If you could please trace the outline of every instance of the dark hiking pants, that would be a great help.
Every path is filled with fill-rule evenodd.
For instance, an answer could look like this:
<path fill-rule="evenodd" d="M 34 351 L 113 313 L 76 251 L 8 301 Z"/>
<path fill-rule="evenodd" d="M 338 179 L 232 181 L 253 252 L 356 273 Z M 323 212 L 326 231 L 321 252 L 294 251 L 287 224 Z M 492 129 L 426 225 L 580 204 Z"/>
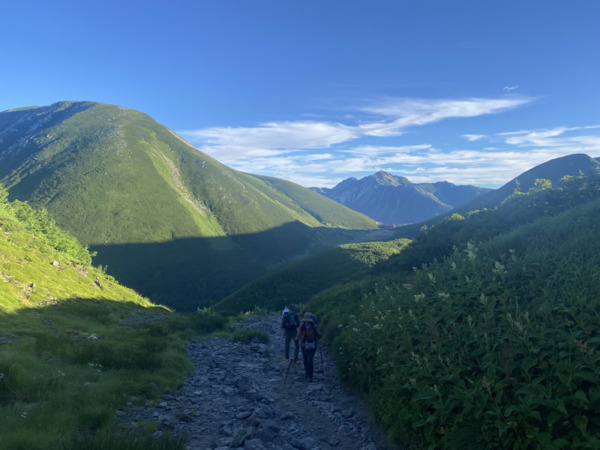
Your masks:
<path fill-rule="evenodd" d="M 297 340 L 295 339 L 297 330 L 295 329 L 291 330 L 285 330 L 285 359 L 289 359 L 290 355 L 289 352 L 292 339 L 294 343 L 294 361 L 298 361 L 299 351 L 299 345 Z"/>
<path fill-rule="evenodd" d="M 316 348 L 310 349 L 305 348 L 303 351 L 303 361 L 305 369 L 306 378 L 311 381 L 312 381 L 314 369 L 314 357 L 316 352 Z"/>

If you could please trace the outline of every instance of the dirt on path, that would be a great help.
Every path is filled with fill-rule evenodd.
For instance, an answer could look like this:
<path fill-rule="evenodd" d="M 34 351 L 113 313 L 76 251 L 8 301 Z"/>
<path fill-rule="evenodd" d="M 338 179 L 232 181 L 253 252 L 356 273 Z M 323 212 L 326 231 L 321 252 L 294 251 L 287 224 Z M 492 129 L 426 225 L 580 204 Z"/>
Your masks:
<path fill-rule="evenodd" d="M 167 396 L 158 404 L 142 407 L 126 406 L 117 413 L 128 426 L 135 426 L 141 422 L 156 422 L 156 437 L 170 431 L 187 438 L 187 448 L 191 450 L 266 449 L 301 450 L 355 449 L 376 450 L 390 450 L 399 448 L 387 443 L 383 433 L 370 417 L 365 403 L 340 386 L 332 359 L 321 348 L 315 357 L 315 372 L 313 382 L 307 382 L 302 364 L 289 363 L 284 357 L 283 338 L 278 315 L 271 315 L 252 319 L 242 324 L 242 328 L 255 329 L 265 332 L 271 340 L 268 344 L 252 343 L 248 344 L 236 343 L 228 339 L 219 338 L 190 342 L 188 355 L 197 369 L 177 394 Z"/>

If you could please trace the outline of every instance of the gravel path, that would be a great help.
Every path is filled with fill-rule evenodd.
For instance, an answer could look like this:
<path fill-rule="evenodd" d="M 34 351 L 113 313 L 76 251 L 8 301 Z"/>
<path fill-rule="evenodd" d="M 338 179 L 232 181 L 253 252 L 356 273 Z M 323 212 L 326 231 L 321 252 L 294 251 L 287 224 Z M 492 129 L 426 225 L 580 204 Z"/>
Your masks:
<path fill-rule="evenodd" d="M 219 338 L 190 342 L 189 357 L 196 367 L 195 372 L 176 395 L 167 396 L 157 405 L 140 408 L 129 405 L 118 412 L 124 422 L 131 426 L 144 422 L 157 421 L 157 437 L 168 431 L 186 436 L 189 450 L 267 449 L 300 450 L 357 449 L 373 450 L 398 448 L 387 443 L 379 428 L 370 418 L 365 404 L 340 387 L 332 360 L 325 352 L 319 351 L 315 357 L 315 374 L 312 384 L 305 381 L 303 365 L 290 364 L 283 357 L 283 339 L 277 314 L 253 319 L 243 324 L 244 328 L 260 329 L 270 336 L 270 344 L 242 344 Z"/>

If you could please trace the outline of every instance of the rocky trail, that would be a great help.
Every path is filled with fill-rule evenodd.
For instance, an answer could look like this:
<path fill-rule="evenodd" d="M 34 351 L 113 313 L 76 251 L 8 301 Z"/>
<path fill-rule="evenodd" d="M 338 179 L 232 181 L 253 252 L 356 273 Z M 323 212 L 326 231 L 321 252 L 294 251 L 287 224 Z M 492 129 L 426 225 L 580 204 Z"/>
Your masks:
<path fill-rule="evenodd" d="M 283 339 L 277 314 L 248 320 L 241 327 L 264 331 L 271 338 L 268 344 L 251 343 L 243 345 L 221 337 L 189 343 L 189 357 L 197 369 L 178 393 L 164 397 L 160 402 L 142 407 L 130 405 L 123 407 L 118 413 L 127 425 L 134 426 L 141 422 L 157 422 L 156 437 L 170 431 L 183 436 L 188 440 L 187 448 L 191 450 L 266 449 L 300 450 L 358 449 L 371 450 L 397 448 L 387 443 L 378 426 L 370 419 L 365 403 L 340 387 L 332 360 L 325 351 L 320 350 L 315 357 L 315 375 L 312 383 L 305 381 L 303 364 L 290 364 L 284 358 Z"/>

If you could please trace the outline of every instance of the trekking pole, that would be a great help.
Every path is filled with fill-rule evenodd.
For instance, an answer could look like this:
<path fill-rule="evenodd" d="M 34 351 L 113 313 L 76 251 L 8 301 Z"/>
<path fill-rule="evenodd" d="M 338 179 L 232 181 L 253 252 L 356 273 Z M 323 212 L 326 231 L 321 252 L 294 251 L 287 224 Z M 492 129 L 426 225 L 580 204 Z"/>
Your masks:
<path fill-rule="evenodd" d="M 290 368 L 292 364 L 293 358 L 293 356 L 291 356 L 289 362 L 287 370 L 286 375 L 284 382 L 284 386 L 286 384 L 288 375 L 289 375 Z"/>
<path fill-rule="evenodd" d="M 319 344 L 319 350 L 321 362 L 322 370 L 323 377 L 324 375 L 324 371 L 323 358 L 321 346 Z"/>

